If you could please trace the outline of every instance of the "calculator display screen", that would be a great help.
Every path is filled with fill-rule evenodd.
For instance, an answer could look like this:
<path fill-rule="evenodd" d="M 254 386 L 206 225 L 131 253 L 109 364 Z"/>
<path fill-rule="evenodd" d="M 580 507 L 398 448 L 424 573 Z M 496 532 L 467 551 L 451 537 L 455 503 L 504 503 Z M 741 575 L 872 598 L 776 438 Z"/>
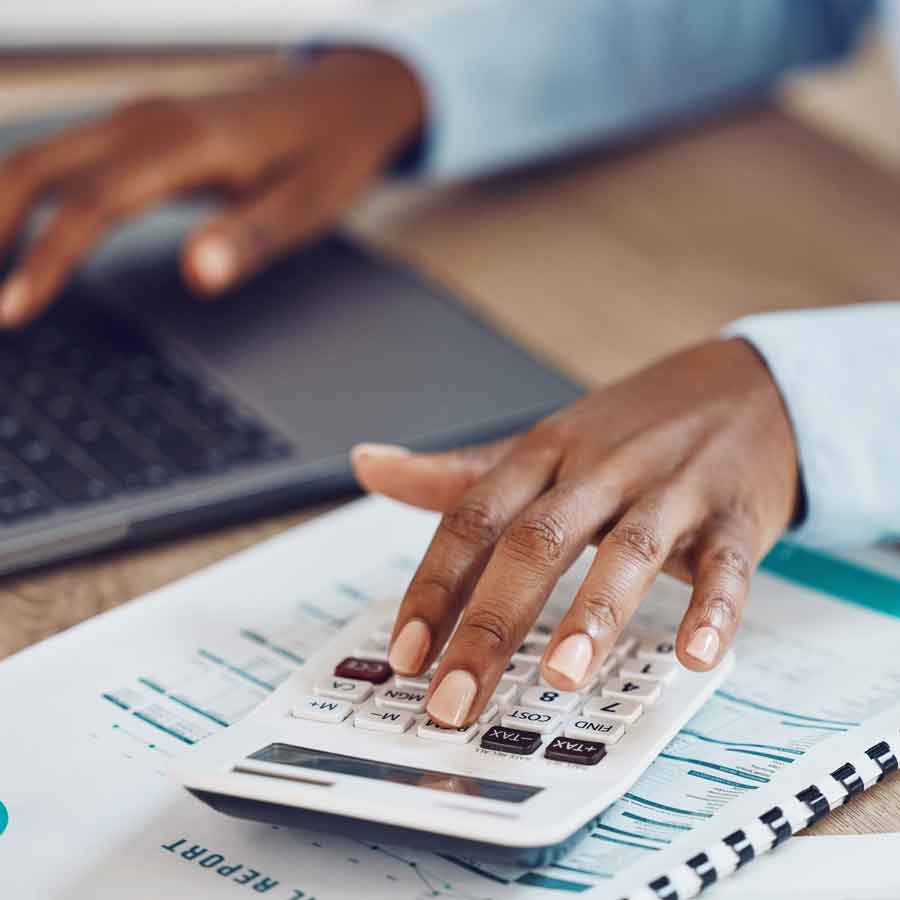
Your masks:
<path fill-rule="evenodd" d="M 340 774 L 352 775 L 401 784 L 513 803 L 520 803 L 540 792 L 543 788 L 512 784 L 462 775 L 428 770 L 359 758 L 280 743 L 274 743 L 252 754 L 249 759 Z"/>

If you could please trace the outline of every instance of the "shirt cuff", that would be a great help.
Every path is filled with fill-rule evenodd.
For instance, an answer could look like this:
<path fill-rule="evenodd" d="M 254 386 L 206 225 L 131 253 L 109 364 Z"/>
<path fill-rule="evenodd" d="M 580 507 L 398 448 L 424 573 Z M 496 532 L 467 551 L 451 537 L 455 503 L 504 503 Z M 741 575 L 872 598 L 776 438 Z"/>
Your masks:
<path fill-rule="evenodd" d="M 900 438 L 900 381 L 889 376 L 895 370 L 900 330 L 900 302 L 825 309 L 783 312 L 746 317 L 724 328 L 723 337 L 745 339 L 761 354 L 782 394 L 794 430 L 806 502 L 806 516 L 794 529 L 797 540 L 817 546 L 871 543 L 896 535 L 900 527 L 900 479 L 893 461 Z"/>

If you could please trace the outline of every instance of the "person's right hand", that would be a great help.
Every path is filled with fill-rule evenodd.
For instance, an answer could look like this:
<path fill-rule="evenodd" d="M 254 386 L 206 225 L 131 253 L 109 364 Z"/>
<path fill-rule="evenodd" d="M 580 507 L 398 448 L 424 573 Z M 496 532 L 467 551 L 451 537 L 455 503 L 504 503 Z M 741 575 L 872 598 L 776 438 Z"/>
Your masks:
<path fill-rule="evenodd" d="M 325 53 L 311 64 L 255 86 L 210 96 L 139 100 L 103 119 L 21 149 L 0 163 L 0 257 L 6 252 L 35 204 L 49 197 L 59 204 L 52 221 L 32 243 L 0 290 L 0 328 L 21 327 L 47 307 L 76 267 L 114 224 L 171 198 L 201 190 L 218 190 L 230 201 L 220 214 L 191 235 L 183 252 L 182 267 L 189 284 L 203 296 L 214 296 L 242 281 L 280 255 L 329 228 L 394 157 L 417 139 L 424 115 L 422 93 L 413 74 L 397 59 L 379 52 L 342 50 Z"/>

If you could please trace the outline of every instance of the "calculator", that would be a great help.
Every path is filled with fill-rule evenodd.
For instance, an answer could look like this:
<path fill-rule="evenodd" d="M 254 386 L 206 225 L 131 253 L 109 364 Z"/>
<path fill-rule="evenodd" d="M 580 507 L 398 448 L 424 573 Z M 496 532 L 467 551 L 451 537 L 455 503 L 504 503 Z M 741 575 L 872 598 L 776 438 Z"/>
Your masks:
<path fill-rule="evenodd" d="M 582 838 L 607 807 L 622 796 L 729 673 L 735 663 L 731 652 L 712 673 L 694 673 L 679 665 L 674 652 L 675 634 L 628 629 L 593 682 L 577 693 L 558 690 L 539 679 L 539 661 L 557 623 L 549 614 L 538 620 L 507 668 L 489 704 L 477 722 L 465 728 L 442 728 L 425 713 L 426 691 L 435 666 L 418 678 L 394 675 L 388 663 L 388 645 L 399 600 L 377 602 L 342 629 L 247 718 L 192 748 L 180 761 L 177 778 L 195 796 L 223 813 L 276 825 L 331 831 L 379 844 L 401 844 L 495 862 L 537 866 L 552 864 Z"/>

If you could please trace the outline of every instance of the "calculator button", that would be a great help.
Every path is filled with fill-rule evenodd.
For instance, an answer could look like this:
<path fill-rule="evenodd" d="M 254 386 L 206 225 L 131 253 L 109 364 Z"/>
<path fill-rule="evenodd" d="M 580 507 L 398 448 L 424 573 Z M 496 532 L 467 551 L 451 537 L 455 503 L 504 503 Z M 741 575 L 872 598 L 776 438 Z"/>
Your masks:
<path fill-rule="evenodd" d="M 371 708 L 356 713 L 354 720 L 354 726 L 362 729 L 383 732 L 400 734 L 406 732 L 416 719 L 412 714 L 398 710 Z"/>
<path fill-rule="evenodd" d="M 637 656 L 641 659 L 645 659 L 653 661 L 671 661 L 675 659 L 675 638 L 669 636 L 642 641 L 639 646 L 637 652 Z"/>
<path fill-rule="evenodd" d="M 605 744 L 565 737 L 557 737 L 551 743 L 545 752 L 545 759 L 584 765 L 596 765 L 606 756 Z"/>
<path fill-rule="evenodd" d="M 595 696 L 589 699 L 584 707 L 584 716 L 595 716 L 629 725 L 637 721 L 643 712 L 643 708 L 640 703 L 629 700 L 612 699 L 608 697 Z"/>
<path fill-rule="evenodd" d="M 539 663 L 546 648 L 547 642 L 542 640 L 536 641 L 532 641 L 526 640 L 513 655 L 512 660 L 516 662 L 530 663 L 535 665 Z"/>
<path fill-rule="evenodd" d="M 478 730 L 477 723 L 461 728 L 447 728 L 442 726 L 429 717 L 418 726 L 417 734 L 420 738 L 440 740 L 460 744 L 467 743 L 474 737 Z"/>
<path fill-rule="evenodd" d="M 343 699 L 351 703 L 357 703 L 365 701 L 372 692 L 372 686 L 367 682 L 354 679 L 332 677 L 318 682 L 315 689 L 318 695 L 333 698 Z"/>
<path fill-rule="evenodd" d="M 537 686 L 526 689 L 521 698 L 521 705 L 544 711 L 555 713 L 570 713 L 577 707 L 581 699 L 579 694 L 575 692 L 568 692 Z"/>
<path fill-rule="evenodd" d="M 636 637 L 632 635 L 623 635 L 615 645 L 611 654 L 621 660 L 630 655 L 635 649 L 638 642 Z"/>
<path fill-rule="evenodd" d="M 334 676 L 341 678 L 349 678 L 366 681 L 375 684 L 382 684 L 390 678 L 392 674 L 391 668 L 385 661 L 369 658 L 347 657 L 335 667 Z"/>
<path fill-rule="evenodd" d="M 556 714 L 522 707 L 516 707 L 502 717 L 501 722 L 504 727 L 523 729 L 543 734 L 550 733 L 557 730 L 562 722 L 562 717 Z"/>
<path fill-rule="evenodd" d="M 352 712 L 352 707 L 349 703 L 333 699 L 318 697 L 314 695 L 305 695 L 292 707 L 291 714 L 294 717 L 323 722 L 336 723 L 342 722 Z"/>
<path fill-rule="evenodd" d="M 661 693 L 661 688 L 658 682 L 635 678 L 618 678 L 606 683 L 602 689 L 602 696 L 614 699 L 621 699 L 632 700 L 643 705 L 653 704 L 659 697 Z"/>
<path fill-rule="evenodd" d="M 613 720 L 583 716 L 574 719 L 565 727 L 564 736 L 571 738 L 588 739 L 610 745 L 617 743 L 624 736 L 626 729 L 622 723 Z"/>
<path fill-rule="evenodd" d="M 491 699 L 499 704 L 504 706 L 513 703 L 517 694 L 518 689 L 518 685 L 505 679 L 501 679 Z"/>
<path fill-rule="evenodd" d="M 423 676 L 411 676 L 411 677 L 396 675 L 394 681 L 397 687 L 423 691 L 427 691 L 431 678 Z"/>
<path fill-rule="evenodd" d="M 502 677 L 507 680 L 516 684 L 526 684 L 533 681 L 538 667 L 532 663 L 527 663 L 519 661 L 511 660 L 504 672 Z"/>
<path fill-rule="evenodd" d="M 613 652 L 607 657 L 601 665 L 597 673 L 597 678 L 607 679 L 613 675 L 620 663 L 619 657 Z"/>
<path fill-rule="evenodd" d="M 499 707 L 497 703 L 491 700 L 488 705 L 479 717 L 478 722 L 483 725 L 490 724 L 497 715 L 499 711 Z"/>
<path fill-rule="evenodd" d="M 380 707 L 405 710 L 411 712 L 421 712 L 425 710 L 426 691 L 395 687 L 383 687 L 375 694 L 375 704 Z"/>
<path fill-rule="evenodd" d="M 641 678 L 667 684 L 671 682 L 678 670 L 677 663 L 658 660 L 632 659 L 622 665 L 620 676 L 624 678 Z"/>
<path fill-rule="evenodd" d="M 535 752 L 542 742 L 539 733 L 501 726 L 492 726 L 483 735 L 481 741 L 481 747 L 488 750 L 510 753 L 518 755 L 529 755 Z"/>

